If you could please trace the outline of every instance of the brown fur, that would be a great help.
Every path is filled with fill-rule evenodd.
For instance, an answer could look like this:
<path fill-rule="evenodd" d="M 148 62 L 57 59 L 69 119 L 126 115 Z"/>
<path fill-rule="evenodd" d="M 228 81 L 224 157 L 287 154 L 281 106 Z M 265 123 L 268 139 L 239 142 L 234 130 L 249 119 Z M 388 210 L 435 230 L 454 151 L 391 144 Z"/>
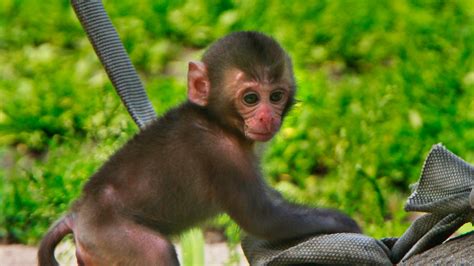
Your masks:
<path fill-rule="evenodd" d="M 297 206 L 286 202 L 265 184 L 260 173 L 258 159 L 254 153 L 254 138 L 267 138 L 252 133 L 272 134 L 278 130 L 280 120 L 293 102 L 294 82 L 289 57 L 274 40 L 259 33 L 244 32 L 230 35 L 219 41 L 204 55 L 204 64 L 196 63 L 190 64 L 189 87 L 189 101 L 170 111 L 145 128 L 111 157 L 85 185 L 82 196 L 74 205 L 70 213 L 53 227 L 44 238 L 40 246 L 39 265 L 55 265 L 54 248 L 64 235 L 72 232 L 76 243 L 78 263 L 84 265 L 177 265 L 178 261 L 172 244 L 167 240 L 169 236 L 178 234 L 221 212 L 226 212 L 247 232 L 262 238 L 282 240 L 311 234 L 343 232 L 361 232 L 353 220 L 338 211 Z M 237 87 L 246 91 L 246 84 L 252 84 L 250 90 L 261 96 L 256 105 L 242 103 L 241 95 L 236 96 Z M 245 73 L 245 79 L 233 77 L 236 85 L 231 86 L 218 78 L 230 69 L 236 69 Z M 280 89 L 281 84 L 288 84 L 281 89 L 285 98 L 271 103 L 268 97 L 272 91 Z M 213 78 L 214 72 L 221 73 Z"/>

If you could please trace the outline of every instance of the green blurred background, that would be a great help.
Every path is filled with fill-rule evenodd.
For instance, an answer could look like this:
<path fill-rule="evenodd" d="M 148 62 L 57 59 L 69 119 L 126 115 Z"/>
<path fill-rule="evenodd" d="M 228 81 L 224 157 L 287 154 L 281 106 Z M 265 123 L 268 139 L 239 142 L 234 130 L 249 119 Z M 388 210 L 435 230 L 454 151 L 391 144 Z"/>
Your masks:
<path fill-rule="evenodd" d="M 240 30 L 258 30 L 273 36 L 281 43 L 293 58 L 298 85 L 298 103 L 285 122 L 281 132 L 266 148 L 263 167 L 268 181 L 292 201 L 321 206 L 340 208 L 359 221 L 367 234 L 377 238 L 401 235 L 414 218 L 402 210 L 405 200 L 410 193 L 409 185 L 417 181 L 424 159 L 432 145 L 440 142 L 467 161 L 474 164 L 474 0 L 446 1 L 436 0 L 358 1 L 253 1 L 247 0 L 181 1 L 122 0 L 103 2 L 143 80 L 157 112 L 161 113 L 185 99 L 185 77 L 188 60 L 198 60 L 207 44 L 230 32 Z M 70 6 L 69 1 L 0 0 L 0 242 L 35 244 L 52 222 L 65 212 L 73 199 L 77 198 L 85 181 L 113 152 L 136 132 L 137 128 L 120 102 Z M 230 242 L 237 243 L 240 237 L 234 224 L 224 215 L 205 225 L 225 231 Z"/>

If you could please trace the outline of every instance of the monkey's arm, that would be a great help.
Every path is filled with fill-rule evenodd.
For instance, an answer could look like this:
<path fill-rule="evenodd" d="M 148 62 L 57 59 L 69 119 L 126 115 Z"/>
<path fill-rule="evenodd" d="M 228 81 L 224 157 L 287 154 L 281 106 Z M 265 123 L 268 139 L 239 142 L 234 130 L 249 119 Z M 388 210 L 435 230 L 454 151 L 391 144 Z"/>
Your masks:
<path fill-rule="evenodd" d="M 228 165 L 225 167 L 219 167 L 219 170 L 226 170 L 216 175 L 216 195 L 224 210 L 246 231 L 252 234 L 269 240 L 274 239 L 286 239 L 300 237 L 313 234 L 322 234 L 342 232 L 360 232 L 360 229 L 354 220 L 339 211 L 327 209 L 321 209 L 305 207 L 291 204 L 279 197 L 275 199 L 270 195 L 278 192 L 270 192 L 268 188 L 260 177 L 257 171 L 252 171 L 254 167 L 238 168 Z"/>

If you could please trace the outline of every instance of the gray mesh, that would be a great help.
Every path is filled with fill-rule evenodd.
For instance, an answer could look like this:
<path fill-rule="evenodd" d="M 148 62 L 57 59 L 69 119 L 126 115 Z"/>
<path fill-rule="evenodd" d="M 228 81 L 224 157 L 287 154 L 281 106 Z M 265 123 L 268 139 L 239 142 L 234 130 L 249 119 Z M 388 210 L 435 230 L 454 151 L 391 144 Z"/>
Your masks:
<path fill-rule="evenodd" d="M 94 49 L 105 69 L 116 90 L 130 114 L 139 127 L 143 127 L 149 122 L 156 118 L 156 114 L 147 96 L 139 77 L 128 56 L 125 49 L 100 0 L 71 0 L 74 9 L 94 48 Z"/>
<path fill-rule="evenodd" d="M 429 249 L 443 242 L 462 225 L 472 221 L 474 205 L 474 167 L 444 148 L 441 144 L 433 146 L 424 164 L 419 182 L 414 187 L 414 191 L 407 201 L 405 210 L 426 212 L 426 214 L 418 218 L 399 239 L 389 238 L 379 241 L 366 236 L 348 233 L 316 236 L 289 243 L 279 243 L 257 239 L 251 236 L 246 237 L 242 243 L 243 250 L 251 265 L 285 265 L 311 263 L 316 264 L 337 264 L 380 265 L 397 263 Z M 453 258 L 449 258 L 451 263 Z"/>
<path fill-rule="evenodd" d="M 383 242 L 374 239 L 360 234 L 340 233 L 341 234 L 323 235 L 315 236 L 308 238 L 296 243 L 274 243 L 249 236 L 243 240 L 242 245 L 246 256 L 252 265 L 289 265 L 309 263 L 322 264 L 348 264 L 348 263 L 360 265 L 393 265 L 388 256 L 390 251 Z"/>

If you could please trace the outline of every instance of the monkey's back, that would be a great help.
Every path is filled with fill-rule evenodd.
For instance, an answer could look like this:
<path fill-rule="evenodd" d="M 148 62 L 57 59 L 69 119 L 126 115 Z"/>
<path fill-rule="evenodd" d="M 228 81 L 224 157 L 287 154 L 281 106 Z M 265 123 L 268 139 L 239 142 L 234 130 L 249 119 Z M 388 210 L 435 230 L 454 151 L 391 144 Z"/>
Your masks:
<path fill-rule="evenodd" d="M 140 132 L 111 157 L 89 181 L 84 188 L 84 195 L 79 205 L 90 205 L 86 201 L 95 202 L 95 212 L 106 213 L 110 215 L 122 216 L 158 231 L 166 235 L 179 233 L 188 228 L 216 214 L 220 211 L 213 197 L 214 193 L 209 181 L 211 177 L 209 170 L 214 162 L 209 162 L 202 152 L 209 150 L 215 136 L 214 132 L 209 132 L 205 116 L 196 111 L 196 107 L 188 103 L 170 111 Z"/>

